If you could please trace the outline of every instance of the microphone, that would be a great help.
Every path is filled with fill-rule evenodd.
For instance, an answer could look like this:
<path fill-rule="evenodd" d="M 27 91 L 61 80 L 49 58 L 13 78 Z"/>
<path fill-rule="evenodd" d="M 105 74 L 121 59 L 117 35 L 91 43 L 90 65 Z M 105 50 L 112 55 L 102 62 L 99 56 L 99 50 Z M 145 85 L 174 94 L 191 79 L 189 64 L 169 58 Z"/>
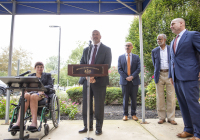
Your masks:
<path fill-rule="evenodd" d="M 91 46 L 92 41 L 90 39 L 89 41 L 89 47 L 87 57 L 87 64 L 89 64 L 89 60 L 90 56 L 89 58 L 90 53 L 89 55 L 91 48 L 92 44 Z"/>
<path fill-rule="evenodd" d="M 32 72 L 29 70 L 28 71 L 19 75 L 19 76 L 23 76 Z"/>
<path fill-rule="evenodd" d="M 89 47 L 91 48 L 92 41 L 90 39 L 89 42 Z"/>

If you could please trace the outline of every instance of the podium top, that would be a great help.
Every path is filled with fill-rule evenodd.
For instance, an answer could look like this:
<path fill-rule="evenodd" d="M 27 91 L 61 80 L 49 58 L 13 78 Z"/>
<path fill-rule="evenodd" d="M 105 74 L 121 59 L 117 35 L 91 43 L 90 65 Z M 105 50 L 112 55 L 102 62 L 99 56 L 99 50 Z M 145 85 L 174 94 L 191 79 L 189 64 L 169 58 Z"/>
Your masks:
<path fill-rule="evenodd" d="M 28 91 L 47 91 L 47 90 L 41 82 L 39 78 L 35 76 L 30 76 L 26 77 L 22 76 L 8 76 L 6 77 L 0 77 L 0 80 L 4 82 L 4 83 L 8 85 L 8 89 L 10 89 L 19 90 L 24 89 Z"/>
<path fill-rule="evenodd" d="M 72 64 L 70 65 L 69 63 L 68 68 L 68 75 L 76 77 L 83 77 L 90 76 L 99 77 L 108 76 L 108 64 Z"/>

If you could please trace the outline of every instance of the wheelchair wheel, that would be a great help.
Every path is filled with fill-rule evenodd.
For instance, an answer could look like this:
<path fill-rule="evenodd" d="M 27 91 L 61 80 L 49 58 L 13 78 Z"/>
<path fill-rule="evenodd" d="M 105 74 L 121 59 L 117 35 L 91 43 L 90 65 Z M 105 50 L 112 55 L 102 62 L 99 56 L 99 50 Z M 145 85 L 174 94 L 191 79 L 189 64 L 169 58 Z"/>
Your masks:
<path fill-rule="evenodd" d="M 13 136 L 15 136 L 17 132 L 18 131 L 12 131 L 11 134 Z"/>
<path fill-rule="evenodd" d="M 44 134 L 47 135 L 49 134 L 49 125 L 48 124 L 44 124 Z"/>
<path fill-rule="evenodd" d="M 60 120 L 60 109 L 59 100 L 57 96 L 55 94 L 52 98 L 51 103 L 51 112 L 53 124 L 55 128 L 57 128 Z"/>

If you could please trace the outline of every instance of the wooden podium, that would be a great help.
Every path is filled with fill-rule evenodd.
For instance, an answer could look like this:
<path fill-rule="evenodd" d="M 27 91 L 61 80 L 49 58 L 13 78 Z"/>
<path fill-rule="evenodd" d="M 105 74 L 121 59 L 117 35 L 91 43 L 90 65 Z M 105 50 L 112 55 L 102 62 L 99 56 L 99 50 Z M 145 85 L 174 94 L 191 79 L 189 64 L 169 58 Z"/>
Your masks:
<path fill-rule="evenodd" d="M 77 65 L 79 64 L 76 64 L 72 65 L 68 65 L 68 75 L 75 77 L 87 77 L 88 81 L 87 79 L 87 124 L 88 128 L 87 133 L 87 137 L 82 140 L 94 140 L 94 139 L 89 137 L 89 133 L 90 123 L 89 124 L 90 117 L 89 119 L 90 115 L 89 116 L 90 112 L 90 77 L 99 77 L 108 76 L 108 64 L 83 64 Z"/>

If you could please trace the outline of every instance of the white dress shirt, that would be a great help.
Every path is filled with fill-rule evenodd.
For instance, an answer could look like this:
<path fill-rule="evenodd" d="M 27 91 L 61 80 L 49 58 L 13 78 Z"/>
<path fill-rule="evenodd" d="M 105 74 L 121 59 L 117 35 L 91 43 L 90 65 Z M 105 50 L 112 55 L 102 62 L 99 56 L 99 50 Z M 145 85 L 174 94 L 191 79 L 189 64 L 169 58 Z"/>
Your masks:
<path fill-rule="evenodd" d="M 161 70 L 169 69 L 168 62 L 168 54 L 167 47 L 166 45 L 164 51 L 160 46 L 160 60 Z"/>
<path fill-rule="evenodd" d="M 176 49 L 177 51 L 178 44 L 182 36 L 186 30 L 185 28 L 183 31 L 179 33 L 179 37 L 177 39 L 176 45 Z"/>
<path fill-rule="evenodd" d="M 89 61 L 89 64 L 91 64 L 93 54 L 95 46 L 93 44 L 92 48 Z M 97 49 L 96 53 L 97 54 L 98 51 L 101 44 L 101 42 L 97 43 L 99 44 L 95 44 L 97 45 Z M 95 54 L 95 58 L 96 56 Z"/>
<path fill-rule="evenodd" d="M 129 53 L 130 57 L 130 64 L 131 66 L 132 58 L 132 53 Z M 128 59 L 128 53 L 125 53 L 126 58 L 126 62 Z"/>

